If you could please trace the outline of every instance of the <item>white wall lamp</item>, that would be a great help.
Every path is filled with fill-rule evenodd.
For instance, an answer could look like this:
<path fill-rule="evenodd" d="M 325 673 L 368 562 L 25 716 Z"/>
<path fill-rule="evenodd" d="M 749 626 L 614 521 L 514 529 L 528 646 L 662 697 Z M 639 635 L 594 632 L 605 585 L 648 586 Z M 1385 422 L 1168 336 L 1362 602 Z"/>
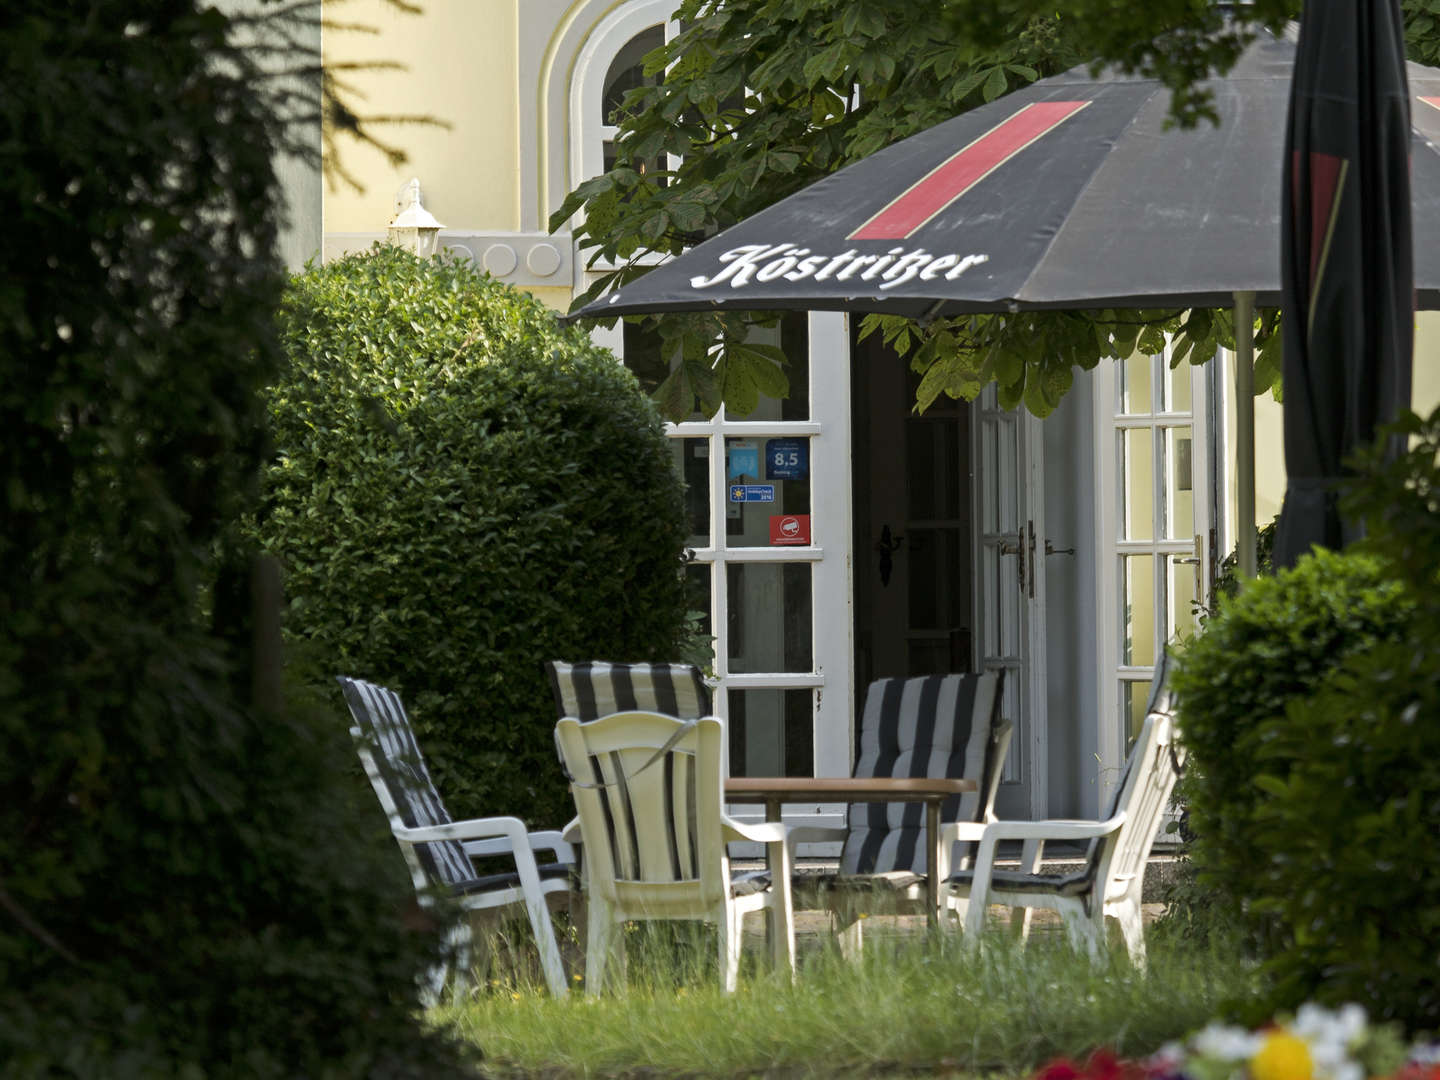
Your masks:
<path fill-rule="evenodd" d="M 418 179 L 412 179 L 400 188 L 395 201 L 397 213 L 387 228 L 389 242 L 412 252 L 423 259 L 432 256 L 437 252 L 439 233 L 444 226 L 422 206 L 420 185 Z"/>

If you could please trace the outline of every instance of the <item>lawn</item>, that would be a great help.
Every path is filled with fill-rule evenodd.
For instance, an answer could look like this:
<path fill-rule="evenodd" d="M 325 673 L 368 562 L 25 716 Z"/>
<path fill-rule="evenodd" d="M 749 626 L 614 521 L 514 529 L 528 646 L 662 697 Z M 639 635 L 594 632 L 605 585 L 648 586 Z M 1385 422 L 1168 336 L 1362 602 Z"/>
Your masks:
<path fill-rule="evenodd" d="M 1151 929 L 1147 971 L 1135 971 L 1119 950 L 1097 965 L 1072 952 L 1057 933 L 1039 931 L 1023 949 L 998 934 L 976 953 L 957 936 L 917 933 L 870 936 L 862 960 L 849 964 L 819 938 L 801 953 L 801 970 L 793 985 L 762 966 L 763 950 L 747 949 L 739 992 L 728 998 L 719 992 L 710 945 L 702 930 L 644 926 L 632 933 L 626 989 L 593 999 L 576 992 L 564 1000 L 550 999 L 529 976 L 503 975 L 431 1015 L 480 1048 L 490 1074 L 720 1076 L 780 1075 L 835 1076 L 882 1072 L 986 1073 L 999 1077 L 1022 1077 L 1058 1055 L 1078 1056 L 1105 1045 L 1126 1056 L 1145 1055 L 1213 1019 L 1222 1000 L 1249 991 L 1254 969 L 1234 948 L 1200 945 Z"/>

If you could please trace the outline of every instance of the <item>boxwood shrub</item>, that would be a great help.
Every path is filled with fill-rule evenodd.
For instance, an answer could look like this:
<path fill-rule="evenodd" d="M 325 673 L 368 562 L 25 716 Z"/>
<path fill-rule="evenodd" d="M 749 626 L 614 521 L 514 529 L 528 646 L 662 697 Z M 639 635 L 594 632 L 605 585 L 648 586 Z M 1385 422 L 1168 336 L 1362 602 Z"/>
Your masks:
<path fill-rule="evenodd" d="M 553 749 L 554 708 L 541 663 L 548 658 L 673 659 L 685 643 L 683 489 L 657 414 L 629 371 L 576 328 L 563 328 L 541 303 L 455 258 L 421 259 L 388 244 L 311 269 L 294 281 L 282 311 L 287 370 L 268 395 L 276 455 L 267 477 L 260 536 L 286 569 L 287 628 L 317 666 L 383 683 L 401 693 L 450 810 L 456 814 L 517 813 L 536 824 L 554 825 L 574 814 Z"/>
<path fill-rule="evenodd" d="M 1270 851 L 1261 842 L 1256 823 L 1271 795 L 1256 782 L 1260 776 L 1286 776 L 1286 766 L 1273 755 L 1291 721 L 1290 703 L 1309 698 L 1348 657 L 1372 649 L 1378 642 L 1404 640 L 1413 606 L 1378 558 L 1315 551 L 1289 570 L 1248 582 L 1234 597 L 1222 599 L 1202 632 L 1177 653 L 1173 683 L 1179 703 L 1183 737 L 1192 754 L 1185 789 L 1194 863 L 1201 885 L 1216 890 L 1249 915 L 1250 929 L 1266 936 L 1278 932 L 1264 906 L 1252 906 L 1255 874 L 1274 857 L 1285 858 L 1285 850 Z"/>
<path fill-rule="evenodd" d="M 1440 415 L 1426 421 L 1408 415 L 1397 430 L 1410 438 L 1410 452 L 1391 460 L 1381 445 L 1356 457 L 1344 509 L 1368 534 L 1345 555 L 1316 551 L 1285 573 L 1246 584 L 1182 653 L 1175 679 L 1184 736 L 1199 774 L 1188 783 L 1195 858 L 1203 882 L 1252 934 L 1265 955 L 1266 991 L 1254 1000 L 1234 1003 L 1233 1011 L 1254 1023 L 1308 1000 L 1363 1003 L 1373 1016 L 1402 1022 L 1413 1033 L 1440 1028 L 1440 799 L 1440 562 Z"/>

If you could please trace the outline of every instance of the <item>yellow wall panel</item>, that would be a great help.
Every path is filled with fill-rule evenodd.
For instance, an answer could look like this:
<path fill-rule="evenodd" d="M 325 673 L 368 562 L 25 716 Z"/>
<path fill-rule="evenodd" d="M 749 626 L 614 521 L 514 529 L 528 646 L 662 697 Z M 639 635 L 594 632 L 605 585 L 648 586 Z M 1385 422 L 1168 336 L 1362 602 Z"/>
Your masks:
<path fill-rule="evenodd" d="M 374 33 L 327 26 L 324 35 L 324 60 L 337 77 L 355 88 L 346 99 L 360 115 L 429 115 L 449 123 L 451 127 L 377 125 L 375 135 L 405 152 L 409 161 L 397 167 L 378 151 L 342 139 L 340 161 L 364 186 L 363 194 L 343 187 L 325 192 L 325 228 L 328 233 L 382 230 L 393 215 L 395 193 L 408 178 L 419 177 L 426 208 L 448 228 L 511 231 L 519 229 L 518 153 L 517 40 L 515 0 L 424 0 L 422 14 L 407 14 L 380 0 L 352 0 L 324 5 L 327 21 L 373 27 Z M 405 68 L 344 71 L 338 65 L 395 62 Z"/>

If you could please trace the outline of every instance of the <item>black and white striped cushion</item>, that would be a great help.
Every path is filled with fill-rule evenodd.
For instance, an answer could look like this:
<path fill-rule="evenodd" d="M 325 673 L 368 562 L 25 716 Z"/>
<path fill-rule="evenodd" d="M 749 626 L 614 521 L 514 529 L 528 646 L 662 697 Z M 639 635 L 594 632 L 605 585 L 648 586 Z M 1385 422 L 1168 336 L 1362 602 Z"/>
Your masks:
<path fill-rule="evenodd" d="M 361 738 L 369 743 L 376 766 L 403 825 L 414 828 L 446 824 L 453 822 L 434 786 L 399 696 L 389 689 L 359 679 L 338 677 Z M 415 844 L 416 853 L 431 880 L 453 889 L 472 888 L 476 877 L 473 866 L 461 843 L 454 840 Z"/>
<path fill-rule="evenodd" d="M 992 752 L 994 730 L 999 721 L 1001 672 L 880 679 L 869 686 L 861 719 L 861 747 L 854 771 L 855 777 L 968 777 L 978 780 L 979 791 L 947 799 L 942 810 L 942 821 L 979 821 L 987 809 L 980 804 L 991 772 L 1000 766 Z M 920 803 L 862 803 L 849 806 L 847 837 L 841 850 L 841 874 L 869 874 L 908 871 L 921 875 L 926 872 L 927 848 L 924 805 Z"/>
<path fill-rule="evenodd" d="M 991 877 L 991 890 L 1000 895 L 1009 892 L 1053 893 L 1065 896 L 1080 896 L 1090 891 L 1094 875 L 1092 866 L 1082 870 L 1066 874 L 1029 874 L 1007 870 L 993 870 Z M 950 875 L 950 883 L 968 888 L 973 885 L 974 870 L 962 870 Z"/>
<path fill-rule="evenodd" d="M 618 663 L 599 661 L 578 662 L 548 661 L 547 667 L 559 717 L 573 717 L 585 722 L 618 712 L 636 710 L 652 711 L 683 719 L 693 719 L 711 714 L 711 696 L 700 671 L 691 664 Z"/>

